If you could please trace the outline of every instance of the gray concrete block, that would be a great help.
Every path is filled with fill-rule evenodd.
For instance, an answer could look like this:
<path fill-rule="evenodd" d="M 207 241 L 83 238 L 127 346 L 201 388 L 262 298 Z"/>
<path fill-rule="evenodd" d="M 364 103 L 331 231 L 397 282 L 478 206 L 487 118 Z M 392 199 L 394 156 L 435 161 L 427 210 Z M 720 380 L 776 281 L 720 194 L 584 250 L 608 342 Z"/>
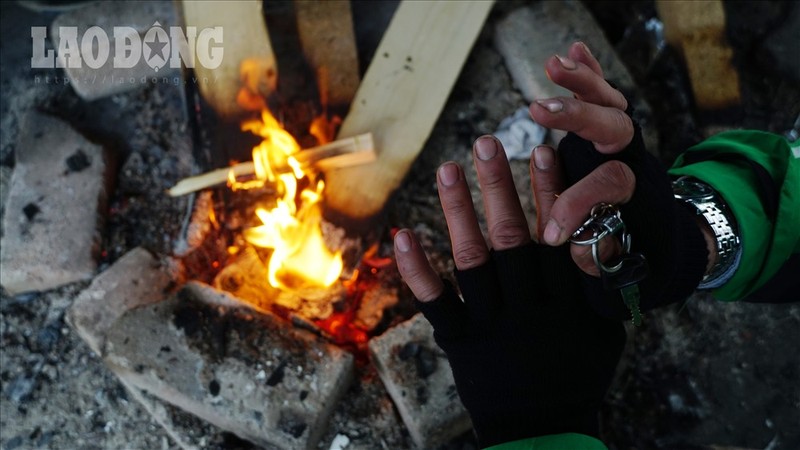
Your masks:
<path fill-rule="evenodd" d="M 76 297 L 67 314 L 67 320 L 80 336 L 97 354 L 101 354 L 108 330 L 126 311 L 144 305 L 164 300 L 168 295 L 167 291 L 177 278 L 177 267 L 168 260 L 160 261 L 143 248 L 135 248 L 126 254 L 107 269 L 92 280 L 91 284 Z"/>
<path fill-rule="evenodd" d="M 100 242 L 99 227 L 103 219 L 101 212 L 105 206 L 108 169 L 103 150 L 100 146 L 91 143 L 65 123 L 55 118 L 32 112 L 26 118 L 22 126 L 16 150 L 17 161 L 11 179 L 3 220 L 3 235 L 1 243 L 0 270 L 2 274 L 2 286 L 12 295 L 22 292 L 47 290 L 72 282 L 89 279 L 95 274 L 97 254 Z"/>
<path fill-rule="evenodd" d="M 548 80 L 543 63 L 554 54 L 565 54 L 571 44 L 579 40 L 586 43 L 603 68 L 605 77 L 616 85 L 625 94 L 636 93 L 638 88 L 629 72 L 618 56 L 591 14 L 581 2 L 572 0 L 560 2 L 547 1 L 539 2 L 514 10 L 497 23 L 495 34 L 495 45 L 504 58 L 506 66 L 516 86 L 528 103 L 537 99 L 561 96 L 573 96 L 570 92 Z M 643 126 L 645 141 L 651 151 L 657 152 L 658 139 L 655 130 L 646 126 L 652 116 L 651 108 L 638 94 L 634 100 L 635 117 Z M 551 137 L 556 145 L 566 133 L 557 132 Z"/>
<path fill-rule="evenodd" d="M 10 183 L 13 172 L 12 168 L 5 166 L 0 166 L 0 217 L 4 216 L 5 207 L 7 202 Z M 0 237 L 3 233 L 1 227 L 0 229 Z M 0 228 L 2 225 L 0 223 Z"/>
<path fill-rule="evenodd" d="M 467 412 L 459 399 L 451 369 L 444 353 L 436 344 L 433 338 L 433 330 L 429 323 L 420 313 L 411 319 L 391 329 L 382 335 L 372 339 L 369 343 L 371 357 L 386 388 L 393 400 L 415 444 L 420 448 L 434 448 L 463 433 L 471 428 L 471 423 Z"/>
<path fill-rule="evenodd" d="M 85 100 L 93 100 L 134 89 L 153 81 L 173 83 L 175 78 L 180 76 L 180 68 L 171 68 L 168 57 L 166 64 L 157 70 L 149 65 L 146 60 L 144 39 L 151 27 L 161 27 L 169 36 L 170 26 L 178 25 L 173 3 L 165 0 L 159 1 L 97 2 L 63 13 L 54 20 L 50 28 L 50 37 L 57 50 L 61 39 L 61 27 L 77 27 L 78 42 L 80 45 L 85 31 L 91 27 L 100 27 L 109 38 L 109 54 L 103 65 L 93 68 L 84 63 L 78 68 L 68 64 L 64 69 L 74 90 Z M 141 56 L 131 68 L 115 67 L 114 61 L 116 46 L 114 27 L 132 27 L 138 35 L 142 50 Z M 154 53 L 150 53 L 150 59 L 156 67 L 159 61 Z M 169 42 L 165 50 L 153 46 L 152 52 L 165 52 L 170 48 Z"/>
<path fill-rule="evenodd" d="M 344 350 L 321 341 L 314 335 L 294 328 L 271 314 L 260 314 L 224 293 L 198 283 L 189 283 L 175 296 L 167 300 L 128 311 L 109 330 L 103 352 L 105 361 L 126 384 L 134 386 L 258 445 L 294 449 L 315 447 L 324 431 L 333 408 L 348 386 L 353 376 L 353 356 Z"/>

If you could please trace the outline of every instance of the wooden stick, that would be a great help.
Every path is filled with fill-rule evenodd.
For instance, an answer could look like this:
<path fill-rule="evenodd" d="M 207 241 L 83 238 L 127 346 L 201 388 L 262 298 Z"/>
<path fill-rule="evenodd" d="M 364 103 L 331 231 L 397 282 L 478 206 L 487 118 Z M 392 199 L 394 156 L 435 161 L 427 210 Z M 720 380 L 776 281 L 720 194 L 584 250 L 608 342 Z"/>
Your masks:
<path fill-rule="evenodd" d="M 373 162 L 376 158 L 373 141 L 372 133 L 365 133 L 353 137 L 337 140 L 323 145 L 300 151 L 293 155 L 303 168 L 312 167 L 316 170 L 327 170 L 346 167 Z M 254 162 L 250 161 L 223 168 L 218 169 L 202 174 L 182 179 L 174 186 L 168 190 L 168 194 L 173 197 L 181 196 L 227 182 L 231 169 L 236 177 L 248 176 L 255 173 Z M 277 168 L 278 171 L 289 171 L 288 167 Z"/>

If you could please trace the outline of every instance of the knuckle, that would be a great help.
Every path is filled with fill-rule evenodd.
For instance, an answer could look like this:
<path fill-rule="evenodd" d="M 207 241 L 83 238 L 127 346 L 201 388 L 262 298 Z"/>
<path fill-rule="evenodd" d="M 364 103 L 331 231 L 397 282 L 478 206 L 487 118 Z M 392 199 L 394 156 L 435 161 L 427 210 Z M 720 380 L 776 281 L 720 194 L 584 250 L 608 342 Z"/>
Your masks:
<path fill-rule="evenodd" d="M 404 267 L 400 266 L 400 271 L 402 278 L 417 298 L 422 301 L 430 300 L 438 296 L 437 286 L 427 282 L 426 273 L 419 268 L 413 267 Z"/>
<path fill-rule="evenodd" d="M 442 202 L 443 208 L 448 216 L 462 216 L 469 212 L 472 207 L 471 201 L 459 198 L 448 198 Z"/>
<path fill-rule="evenodd" d="M 422 302 L 429 301 L 433 300 L 439 297 L 442 293 L 442 289 L 440 285 L 432 285 L 424 284 L 426 285 L 418 286 L 416 290 L 412 288 L 412 291 L 417 299 Z"/>
<path fill-rule="evenodd" d="M 614 91 L 616 98 L 615 102 L 617 106 L 621 111 L 627 118 L 627 114 L 624 114 L 624 112 L 627 108 L 628 107 L 628 103 L 627 99 L 623 93 L 616 89 L 614 89 Z"/>
<path fill-rule="evenodd" d="M 599 181 L 605 185 L 616 186 L 621 188 L 626 192 L 626 196 L 631 194 L 635 186 L 636 180 L 633 172 L 628 165 L 620 161 L 614 160 L 603 164 L 598 172 Z"/>
<path fill-rule="evenodd" d="M 457 245 L 453 252 L 453 257 L 458 268 L 463 269 L 476 267 L 484 263 L 488 257 L 487 251 L 483 242 L 473 241 L 466 241 Z"/>
<path fill-rule="evenodd" d="M 527 224 L 511 219 L 506 219 L 496 223 L 491 227 L 490 234 L 491 240 L 494 247 L 500 249 L 512 248 L 520 245 L 530 238 Z"/>
<path fill-rule="evenodd" d="M 400 258 L 397 258 L 397 264 L 400 274 L 403 279 L 409 286 L 413 288 L 416 283 L 421 279 L 422 273 L 418 266 L 410 262 Z"/>
<path fill-rule="evenodd" d="M 495 190 L 502 189 L 506 183 L 507 179 L 502 172 L 493 170 L 489 170 L 482 172 L 479 181 L 482 188 L 486 190 Z"/>
<path fill-rule="evenodd" d="M 619 130 L 623 130 L 626 132 L 633 129 L 633 125 L 632 120 L 623 110 L 615 109 L 616 113 L 613 115 L 614 127 Z"/>
<path fill-rule="evenodd" d="M 556 200 L 551 210 L 551 217 L 556 220 L 563 226 L 567 221 L 566 218 L 575 215 L 575 211 L 580 211 L 581 215 L 584 212 L 580 206 L 578 200 L 568 193 L 564 193 Z M 587 210 L 585 214 L 589 214 Z"/>

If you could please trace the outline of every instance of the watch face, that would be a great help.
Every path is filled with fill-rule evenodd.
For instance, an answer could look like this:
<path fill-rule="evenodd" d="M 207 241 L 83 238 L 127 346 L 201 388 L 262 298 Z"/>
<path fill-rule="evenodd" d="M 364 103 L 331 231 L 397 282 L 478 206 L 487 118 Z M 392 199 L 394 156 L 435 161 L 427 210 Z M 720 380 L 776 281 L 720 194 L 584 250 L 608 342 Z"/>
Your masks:
<path fill-rule="evenodd" d="M 673 183 L 673 193 L 676 198 L 684 200 L 709 200 L 713 198 L 714 192 L 710 187 L 702 183 L 686 179 L 681 179 Z"/>

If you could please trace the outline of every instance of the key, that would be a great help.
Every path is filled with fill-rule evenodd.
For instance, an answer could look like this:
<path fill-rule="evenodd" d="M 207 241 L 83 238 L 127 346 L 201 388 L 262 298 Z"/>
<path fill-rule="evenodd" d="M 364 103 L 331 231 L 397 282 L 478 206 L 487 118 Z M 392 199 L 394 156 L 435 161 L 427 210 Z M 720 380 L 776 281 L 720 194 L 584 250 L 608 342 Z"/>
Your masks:
<path fill-rule="evenodd" d="M 619 290 L 625 305 L 631 313 L 632 321 L 635 326 L 639 326 L 643 320 L 639 306 L 640 296 L 638 285 L 647 275 L 648 269 L 647 261 L 641 253 L 632 253 L 623 255 L 614 261 L 607 262 L 604 267 L 617 267 L 615 271 L 600 270 L 602 282 L 606 290 Z"/>
<path fill-rule="evenodd" d="M 638 286 L 638 283 L 634 283 L 623 288 L 620 291 L 623 301 L 631 314 L 631 320 L 634 326 L 640 326 L 642 322 L 642 316 L 639 307 L 640 294 Z"/>
<path fill-rule="evenodd" d="M 632 284 L 636 284 L 643 280 L 647 275 L 648 271 L 648 265 L 646 260 L 642 254 L 638 253 L 629 253 L 603 264 L 606 268 L 620 266 L 613 272 L 600 268 L 601 279 L 605 290 L 620 290 Z"/>

